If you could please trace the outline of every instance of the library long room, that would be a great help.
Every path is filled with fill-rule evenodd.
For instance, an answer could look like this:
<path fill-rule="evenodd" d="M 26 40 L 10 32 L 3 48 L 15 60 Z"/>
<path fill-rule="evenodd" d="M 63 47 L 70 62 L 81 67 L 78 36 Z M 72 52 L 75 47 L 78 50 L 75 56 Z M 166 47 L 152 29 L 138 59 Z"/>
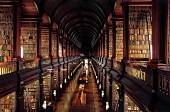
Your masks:
<path fill-rule="evenodd" d="M 0 112 L 170 112 L 170 22 L 170 0 L 0 0 Z"/>

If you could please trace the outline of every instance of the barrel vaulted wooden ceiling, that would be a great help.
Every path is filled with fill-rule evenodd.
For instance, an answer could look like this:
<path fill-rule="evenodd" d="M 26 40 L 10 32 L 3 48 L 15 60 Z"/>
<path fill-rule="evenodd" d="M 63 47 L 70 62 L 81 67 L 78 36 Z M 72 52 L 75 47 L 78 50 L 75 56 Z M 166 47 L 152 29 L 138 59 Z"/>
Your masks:
<path fill-rule="evenodd" d="M 99 38 L 102 31 L 102 30 L 106 24 L 111 24 L 112 22 L 112 16 L 117 17 L 123 17 L 122 14 L 122 10 L 121 3 L 122 1 L 124 2 L 128 1 L 132 3 L 141 2 L 145 3 L 148 2 L 152 2 L 152 0 L 13 0 L 14 1 L 21 1 L 22 5 L 22 18 L 27 18 L 27 17 L 31 18 L 42 17 L 43 21 L 43 25 L 52 25 L 50 24 L 56 25 L 58 29 L 60 34 L 65 34 L 67 39 L 69 40 L 81 49 L 82 48 L 88 49 L 92 49 Z M 9 1 L 7 0 L 2 0 L 5 1 Z"/>

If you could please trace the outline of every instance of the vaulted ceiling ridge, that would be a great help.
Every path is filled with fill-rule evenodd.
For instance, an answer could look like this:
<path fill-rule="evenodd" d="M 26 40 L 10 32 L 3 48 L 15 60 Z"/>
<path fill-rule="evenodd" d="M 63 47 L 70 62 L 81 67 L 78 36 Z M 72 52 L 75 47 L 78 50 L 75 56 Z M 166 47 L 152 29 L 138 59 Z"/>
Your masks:
<path fill-rule="evenodd" d="M 97 34 L 100 30 L 98 26 L 96 26 L 98 25 L 92 22 L 94 21 L 83 21 L 83 23 L 88 24 L 94 27 L 94 28 L 90 30 L 95 30 L 95 31 Z M 72 25 L 69 27 L 68 26 L 68 30 L 65 31 L 69 34 L 69 28 L 70 29 L 74 26 L 82 24 L 80 23 L 82 22 L 78 21 L 73 24 L 69 23 Z M 82 27 L 84 27 L 83 25 Z"/>
<path fill-rule="evenodd" d="M 104 12 L 98 5 L 91 1 L 87 1 L 83 3 L 82 4 L 82 5 L 79 4 L 81 0 L 77 1 L 76 0 L 74 1 L 68 1 L 64 3 L 60 6 L 58 7 L 54 15 L 52 16 L 55 18 L 56 18 L 57 25 L 60 21 L 62 17 L 63 19 L 64 15 L 66 15 L 68 13 L 72 12 L 70 11 L 79 10 L 88 10 L 95 13 L 99 16 L 102 21 L 103 25 L 106 19 L 106 16 Z"/>
<path fill-rule="evenodd" d="M 80 11 L 75 10 L 71 12 L 63 17 L 59 24 L 60 27 L 64 29 L 65 26 L 66 28 L 67 23 L 71 21 L 72 21 L 72 19 L 80 18 L 81 16 L 82 20 L 84 18 L 88 18 L 93 21 L 97 23 L 100 28 L 102 28 L 102 24 L 104 24 L 102 22 L 97 15 L 93 12 L 91 12 L 83 10 L 81 14 L 81 15 L 77 13 Z"/>
<path fill-rule="evenodd" d="M 72 35 L 70 34 L 74 32 L 72 31 L 76 31 L 74 30 L 84 27 L 86 27 L 92 30 L 96 31 L 96 29 L 95 27 L 90 24 L 85 24 L 87 25 L 83 25 L 75 26 L 71 27 L 69 31 L 68 30 L 68 35 Z M 98 32 L 96 32 L 96 33 L 97 33 Z"/>
<path fill-rule="evenodd" d="M 90 31 L 93 35 L 97 36 L 97 33 L 94 31 L 90 29 L 88 28 L 90 27 L 88 27 L 83 28 L 85 29 L 77 28 L 68 36 L 71 36 L 75 33 L 79 31 Z"/>

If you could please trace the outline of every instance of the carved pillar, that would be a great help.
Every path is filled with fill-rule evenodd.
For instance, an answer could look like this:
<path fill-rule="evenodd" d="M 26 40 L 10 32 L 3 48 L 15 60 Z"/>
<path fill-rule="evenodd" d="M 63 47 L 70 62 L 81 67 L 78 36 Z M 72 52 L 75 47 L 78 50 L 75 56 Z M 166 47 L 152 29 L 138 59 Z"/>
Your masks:
<path fill-rule="evenodd" d="M 52 28 L 53 27 L 49 28 L 49 55 L 52 59 L 52 40 L 53 42 L 52 35 Z"/>
<path fill-rule="evenodd" d="M 165 53 L 165 46 L 166 30 L 169 30 L 164 28 L 166 28 L 166 19 L 168 16 L 166 14 L 166 0 L 162 1 L 163 0 L 155 0 L 153 1 L 152 2 L 152 45 L 153 47 L 152 52 L 153 50 L 152 55 L 152 60 L 150 61 L 155 62 L 157 63 L 159 59 L 160 60 L 163 61 L 164 64 L 166 62 Z"/>
<path fill-rule="evenodd" d="M 129 60 L 129 43 L 128 45 L 129 41 L 129 20 L 128 15 L 129 11 L 128 2 L 122 2 L 123 17 L 123 46 L 124 44 L 123 51 L 123 60 Z"/>
<path fill-rule="evenodd" d="M 121 83 L 120 88 L 118 92 L 119 94 L 119 107 L 118 112 L 124 112 L 124 87 Z"/>
<path fill-rule="evenodd" d="M 113 30 L 112 28 L 112 30 L 113 34 L 112 32 L 113 36 L 112 43 L 112 49 L 113 47 L 112 52 L 112 59 L 115 59 L 116 57 L 116 23 L 114 18 L 112 21 Z"/>
<path fill-rule="evenodd" d="M 40 57 L 41 59 L 41 32 L 42 20 L 38 20 L 37 23 L 37 57 Z"/>
<path fill-rule="evenodd" d="M 15 58 L 20 59 L 21 57 L 21 50 L 20 46 L 21 42 L 20 38 L 21 32 L 21 5 L 20 4 L 22 3 L 18 2 L 17 4 L 17 2 L 13 4 L 13 10 L 14 8 L 13 13 L 14 13 L 13 18 L 14 16 L 13 21 L 13 39 L 14 37 L 13 42 L 13 50 L 14 54 L 13 52 L 13 58 Z"/>
<path fill-rule="evenodd" d="M 113 84 L 112 86 L 113 82 L 112 84 L 113 80 L 112 77 L 113 77 L 111 73 L 110 75 L 110 91 L 109 96 L 110 94 L 109 101 L 109 106 L 110 106 L 109 110 L 112 111 L 113 109 L 113 108 L 112 104 L 113 106 L 112 102 L 114 101 L 112 101 L 113 97 L 112 93 L 113 95 L 113 86 L 112 88 Z"/>

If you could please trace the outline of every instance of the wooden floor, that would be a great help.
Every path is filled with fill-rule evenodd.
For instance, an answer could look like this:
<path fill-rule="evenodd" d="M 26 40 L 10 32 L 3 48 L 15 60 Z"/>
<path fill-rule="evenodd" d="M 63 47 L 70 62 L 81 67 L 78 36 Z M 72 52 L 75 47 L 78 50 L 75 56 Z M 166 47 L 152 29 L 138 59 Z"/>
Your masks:
<path fill-rule="evenodd" d="M 88 76 L 88 80 L 89 79 L 87 84 L 85 84 L 83 92 L 79 88 L 79 84 L 77 83 L 78 77 L 79 74 L 81 70 L 80 69 L 74 78 L 70 83 L 68 87 L 66 89 L 61 98 L 59 102 L 58 101 L 55 107 L 55 112 L 105 112 L 102 105 L 102 100 L 100 98 L 97 86 L 95 82 L 94 76 L 93 72 L 92 74 Z"/>

